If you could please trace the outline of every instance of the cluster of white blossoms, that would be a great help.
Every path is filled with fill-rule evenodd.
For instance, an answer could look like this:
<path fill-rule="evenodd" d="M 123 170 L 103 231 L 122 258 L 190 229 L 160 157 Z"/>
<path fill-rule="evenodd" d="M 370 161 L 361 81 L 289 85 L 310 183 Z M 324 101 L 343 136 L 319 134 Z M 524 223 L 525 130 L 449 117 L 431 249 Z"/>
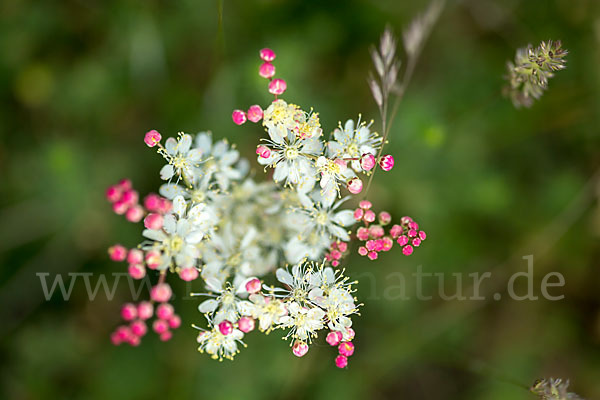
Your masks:
<path fill-rule="evenodd" d="M 113 342 L 137 345 L 146 332 L 146 321 L 150 318 L 155 303 L 159 303 L 152 329 L 165 341 L 180 322 L 169 303 L 173 291 L 165 280 L 170 271 L 186 281 L 202 279 L 205 289 L 193 295 L 203 298 L 198 308 L 207 322 L 198 327 L 198 349 L 220 360 L 233 358 L 244 344 L 244 335 L 255 329 L 265 333 L 282 329 L 284 339 L 289 339 L 293 354 L 300 357 L 307 353 L 310 345 L 320 336 L 337 349 L 335 364 L 343 369 L 354 351 L 351 315 L 359 313 L 352 283 L 338 267 L 352 239 L 367 240 L 368 251 L 390 250 L 394 239 L 409 230 L 399 226 L 395 227 L 396 236 L 385 237 L 383 226 L 391 222 L 389 213 L 376 224 L 371 210 L 359 216 L 346 200 L 362 191 L 361 174 L 371 175 L 377 166 L 386 171 L 392 170 L 394 162 L 392 155 L 381 156 L 382 139 L 371 128 L 372 123 L 349 120 L 337 127 L 326 140 L 317 112 L 308 112 L 277 97 L 285 91 L 286 85 L 282 79 L 271 79 L 275 69 L 271 62 L 275 56 L 271 50 L 262 49 L 261 75 L 270 79 L 269 90 L 276 98 L 264 108 L 254 104 L 247 112 L 235 110 L 232 119 L 239 125 L 247 120 L 262 123 L 266 134 L 257 147 L 258 163 L 266 170 L 273 169 L 272 179 L 259 183 L 251 178 L 249 163 L 225 140 L 214 141 L 210 132 L 203 132 L 193 135 L 182 133 L 161 143 L 162 137 L 155 129 L 145 134 L 144 142 L 150 147 L 155 147 L 167 163 L 160 169 L 160 178 L 165 181 L 157 194 L 149 194 L 141 205 L 129 181 L 124 181 L 108 189 L 107 196 L 117 214 L 124 214 L 131 222 L 144 222 L 143 241 L 134 250 L 114 245 L 110 250 L 111 257 L 118 261 L 128 260 L 130 276 L 139 279 L 145 277 L 148 269 L 158 271 L 159 281 L 151 290 L 151 301 L 124 307 L 121 315 L 130 325 L 119 327 L 112 336 Z M 350 228 L 359 222 L 363 225 L 360 236 Z"/>

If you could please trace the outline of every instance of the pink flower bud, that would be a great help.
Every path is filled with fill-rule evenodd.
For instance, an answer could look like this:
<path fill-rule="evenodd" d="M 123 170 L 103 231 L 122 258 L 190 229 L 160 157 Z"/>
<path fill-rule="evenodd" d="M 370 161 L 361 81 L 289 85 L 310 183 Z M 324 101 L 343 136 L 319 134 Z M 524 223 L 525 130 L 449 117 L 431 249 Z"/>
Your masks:
<path fill-rule="evenodd" d="M 380 167 L 385 171 L 389 171 L 393 168 L 394 164 L 394 159 L 392 155 L 384 155 L 379 162 Z"/>
<path fill-rule="evenodd" d="M 341 259 L 342 255 L 342 253 L 341 252 L 337 250 L 333 250 L 331 253 L 331 257 L 335 260 L 337 260 Z"/>
<path fill-rule="evenodd" d="M 117 337 L 122 341 L 128 341 L 131 336 L 132 336 L 132 333 L 129 327 L 125 326 L 119 326 L 115 332 Z"/>
<path fill-rule="evenodd" d="M 232 333 L 234 328 L 232 323 L 228 320 L 224 320 L 218 324 L 218 329 L 221 334 L 225 336 L 226 336 Z"/>
<path fill-rule="evenodd" d="M 366 210 L 364 217 L 364 220 L 369 223 L 370 223 L 374 222 L 376 217 L 375 213 L 371 210 Z"/>
<path fill-rule="evenodd" d="M 113 332 L 110 337 L 111 341 L 113 345 L 119 345 L 123 342 L 117 333 L 118 332 Z"/>
<path fill-rule="evenodd" d="M 419 225 L 414 221 L 412 221 L 408 223 L 408 225 L 409 229 L 413 230 L 417 230 L 419 229 Z"/>
<path fill-rule="evenodd" d="M 369 239 L 369 232 L 368 228 L 364 227 L 361 227 L 357 229 L 357 236 L 359 240 L 364 241 Z"/>
<path fill-rule="evenodd" d="M 159 337 L 161 341 L 165 342 L 170 340 L 172 337 L 172 332 L 168 330 L 162 333 L 161 333 Z"/>
<path fill-rule="evenodd" d="M 158 211 L 160 207 L 160 196 L 156 194 L 153 193 L 149 193 L 144 199 L 144 207 L 150 212 L 158 212 Z"/>
<path fill-rule="evenodd" d="M 361 168 L 365 171 L 369 171 L 373 169 L 376 164 L 375 156 L 369 153 L 366 153 L 361 156 L 360 161 Z"/>
<path fill-rule="evenodd" d="M 338 248 L 342 253 L 346 251 L 347 249 L 348 244 L 345 242 L 340 242 L 342 241 L 338 242 Z"/>
<path fill-rule="evenodd" d="M 233 122 L 237 125 L 241 125 L 245 123 L 247 119 L 245 112 L 241 110 L 237 109 L 233 111 L 232 116 Z"/>
<path fill-rule="evenodd" d="M 354 339 L 355 335 L 355 331 L 350 327 L 349 326 L 346 330 L 346 335 L 347 341 L 352 341 Z"/>
<path fill-rule="evenodd" d="M 338 368 L 345 368 L 348 364 L 348 358 L 342 355 L 338 355 L 335 359 L 335 363 Z"/>
<path fill-rule="evenodd" d="M 258 105 L 253 105 L 248 109 L 247 116 L 248 120 L 255 123 L 259 121 L 263 118 L 263 112 L 262 108 Z"/>
<path fill-rule="evenodd" d="M 360 248 L 359 246 L 358 253 L 362 256 L 366 256 L 368 253 L 368 249 L 367 251 L 366 247 L 362 246 Z"/>
<path fill-rule="evenodd" d="M 354 344 L 351 342 L 343 342 L 339 344 L 338 348 L 339 354 L 348 357 L 353 355 L 354 351 Z"/>
<path fill-rule="evenodd" d="M 157 307 L 156 312 L 157 317 L 161 319 L 168 320 L 174 315 L 174 309 L 172 305 L 167 303 L 162 303 L 164 304 L 161 304 Z"/>
<path fill-rule="evenodd" d="M 238 322 L 238 326 L 239 330 L 245 333 L 247 333 L 255 329 L 255 321 L 253 318 L 247 317 L 241 317 Z"/>
<path fill-rule="evenodd" d="M 395 239 L 402 234 L 403 230 L 403 229 L 400 225 L 394 224 L 390 230 L 390 235 Z"/>
<path fill-rule="evenodd" d="M 409 238 L 413 238 L 417 236 L 417 231 L 413 229 L 409 229 L 408 233 L 407 234 Z"/>
<path fill-rule="evenodd" d="M 132 186 L 132 184 L 131 180 L 127 179 L 123 179 L 119 181 L 118 186 L 121 190 L 123 192 L 129 190 L 131 190 Z"/>
<path fill-rule="evenodd" d="M 149 213 L 144 219 L 144 226 L 148 229 L 154 230 L 158 230 L 162 228 L 164 219 L 163 220 L 163 215 L 155 213 Z"/>
<path fill-rule="evenodd" d="M 409 240 L 409 238 L 405 235 L 401 235 L 403 236 L 398 237 L 397 242 L 400 246 L 403 246 L 407 244 Z"/>
<path fill-rule="evenodd" d="M 144 141 L 147 145 L 149 147 L 153 147 L 160 143 L 161 139 L 161 134 L 157 131 L 155 130 L 151 130 L 145 134 Z"/>
<path fill-rule="evenodd" d="M 335 261 L 331 261 L 333 262 L 331 263 L 333 267 L 338 267 L 340 264 L 338 260 L 333 260 Z"/>
<path fill-rule="evenodd" d="M 122 195 L 122 191 L 117 185 L 113 185 L 113 186 L 108 187 L 106 191 L 106 197 L 109 202 L 113 203 L 120 200 Z"/>
<path fill-rule="evenodd" d="M 411 217 L 407 216 L 405 216 L 401 218 L 401 224 L 406 225 L 407 225 L 411 222 L 413 221 Z"/>
<path fill-rule="evenodd" d="M 343 336 L 341 332 L 333 331 L 326 336 L 326 340 L 329 345 L 333 346 L 337 346 L 340 342 Z"/>
<path fill-rule="evenodd" d="M 378 253 L 374 251 L 370 251 L 368 254 L 368 257 L 370 260 L 374 260 L 378 258 Z"/>
<path fill-rule="evenodd" d="M 117 215 L 121 215 L 125 214 L 129 207 L 129 203 L 128 205 L 127 203 L 120 200 L 113 203 L 113 210 Z"/>
<path fill-rule="evenodd" d="M 143 262 L 144 256 L 143 251 L 138 249 L 131 249 L 128 254 L 127 257 L 127 262 L 130 264 L 140 264 Z"/>
<path fill-rule="evenodd" d="M 353 215 L 355 220 L 359 221 L 363 218 L 364 214 L 364 210 L 360 208 L 357 208 L 354 212 L 354 214 Z"/>
<path fill-rule="evenodd" d="M 284 79 L 274 79 L 269 83 L 268 88 L 268 89 L 270 93 L 276 95 L 280 95 L 284 93 L 287 88 L 287 85 Z"/>
<path fill-rule="evenodd" d="M 133 334 L 140 337 L 144 336 L 147 332 L 147 328 L 146 324 L 142 321 L 140 320 L 136 320 L 138 321 L 135 321 L 130 324 L 130 328 Z"/>
<path fill-rule="evenodd" d="M 172 207 L 172 203 L 168 200 L 164 198 L 160 197 L 159 200 L 159 207 L 157 211 L 162 214 L 165 214 L 170 211 Z"/>
<path fill-rule="evenodd" d="M 412 241 L 412 245 L 415 247 L 419 247 L 421 243 L 421 239 L 419 238 L 414 238 Z"/>
<path fill-rule="evenodd" d="M 150 269 L 154 269 L 158 268 L 161 264 L 162 260 L 161 259 L 161 253 L 155 250 L 151 250 L 146 253 L 145 258 L 146 264 Z"/>
<path fill-rule="evenodd" d="M 366 200 L 361 200 L 359 204 L 359 207 L 365 210 L 367 210 L 371 208 L 372 207 L 372 203 L 370 201 Z"/>
<path fill-rule="evenodd" d="M 120 201 L 124 203 L 130 207 L 135 205 L 138 203 L 139 197 L 137 191 L 129 189 L 124 191 L 122 197 Z"/>
<path fill-rule="evenodd" d="M 154 308 L 151 302 L 148 301 L 144 301 L 138 304 L 137 311 L 138 317 L 142 320 L 146 320 L 152 317 L 153 313 L 153 308 Z"/>
<path fill-rule="evenodd" d="M 419 237 L 421 240 L 425 240 L 427 236 L 425 232 L 423 231 L 419 231 Z"/>
<path fill-rule="evenodd" d="M 272 50 L 268 48 L 264 48 L 260 50 L 260 58 L 264 61 L 270 62 L 274 60 L 276 56 L 275 52 Z"/>
<path fill-rule="evenodd" d="M 256 153 L 262 158 L 269 158 L 271 154 L 271 150 L 267 147 L 263 145 L 259 145 L 258 147 L 257 145 Z"/>
<path fill-rule="evenodd" d="M 130 264 L 128 268 L 128 272 L 130 276 L 134 279 L 138 280 L 144 278 L 146 275 L 146 269 L 143 264 Z"/>
<path fill-rule="evenodd" d="M 261 282 L 258 278 L 254 278 L 250 280 L 245 284 L 245 288 L 247 292 L 252 294 L 257 293 L 261 290 Z"/>
<path fill-rule="evenodd" d="M 166 320 L 160 319 L 155 319 L 153 323 L 153 329 L 156 333 L 160 335 L 161 334 L 168 331 L 169 327 L 168 328 L 168 323 Z"/>
<path fill-rule="evenodd" d="M 403 247 L 402 252 L 404 255 L 408 256 L 412 254 L 413 252 L 413 247 L 411 245 L 407 245 Z"/>
<path fill-rule="evenodd" d="M 380 212 L 378 217 L 380 224 L 385 226 L 386 225 L 390 223 L 392 218 L 391 217 L 390 213 L 386 212 L 387 211 L 384 211 Z"/>
<path fill-rule="evenodd" d="M 259 68 L 259 75 L 264 78 L 268 79 L 272 78 L 275 74 L 275 66 L 269 62 L 264 62 Z"/>
<path fill-rule="evenodd" d="M 121 309 L 121 317 L 126 321 L 131 321 L 137 318 L 137 309 L 135 305 L 131 303 L 125 303 Z"/>
<path fill-rule="evenodd" d="M 376 238 L 380 238 L 384 236 L 385 233 L 384 228 L 378 225 L 373 225 L 369 227 L 369 233 L 371 237 Z"/>
<path fill-rule="evenodd" d="M 142 207 L 138 205 L 137 205 L 130 207 L 126 212 L 126 219 L 131 222 L 136 223 L 140 221 L 143 217 L 144 215 L 144 211 Z"/>
<path fill-rule="evenodd" d="M 161 283 L 154 286 L 151 290 L 151 296 L 152 300 L 161 303 L 166 302 L 170 299 L 172 295 L 172 291 L 168 283 Z"/>
<path fill-rule="evenodd" d="M 111 260 L 119 262 L 125 260 L 127 256 L 127 249 L 123 246 L 119 244 L 109 247 L 108 252 L 108 253 Z"/>
<path fill-rule="evenodd" d="M 199 275 L 199 273 L 197 269 L 193 267 L 189 267 L 191 268 L 184 268 L 179 271 L 179 275 L 182 280 L 188 282 L 190 282 L 196 279 Z"/>
<path fill-rule="evenodd" d="M 303 356 L 308 352 L 309 346 L 304 342 L 300 341 L 296 341 L 292 347 L 293 354 L 298 357 L 302 357 Z"/>
<path fill-rule="evenodd" d="M 359 178 L 356 177 L 351 179 L 347 182 L 347 189 L 353 194 L 357 194 L 361 192 L 363 187 L 363 183 L 362 182 Z"/>
<path fill-rule="evenodd" d="M 383 243 L 382 251 L 387 251 L 391 250 L 393 246 L 393 242 L 392 238 L 386 236 L 382 239 Z"/>
<path fill-rule="evenodd" d="M 177 315 L 175 314 L 171 316 L 168 321 L 169 327 L 172 329 L 176 329 L 180 327 L 181 325 L 181 318 Z"/>
<path fill-rule="evenodd" d="M 131 346 L 135 347 L 139 346 L 141 342 L 141 338 L 139 336 L 132 334 L 129 338 L 128 342 Z"/>

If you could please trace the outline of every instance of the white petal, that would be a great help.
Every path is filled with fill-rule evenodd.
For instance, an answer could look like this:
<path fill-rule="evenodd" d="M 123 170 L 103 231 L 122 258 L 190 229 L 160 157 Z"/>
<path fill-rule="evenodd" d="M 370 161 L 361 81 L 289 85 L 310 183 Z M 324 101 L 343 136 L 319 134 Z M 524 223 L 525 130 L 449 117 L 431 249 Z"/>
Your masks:
<path fill-rule="evenodd" d="M 351 210 L 344 210 L 335 214 L 334 218 L 333 216 L 333 221 L 344 227 L 352 225 L 357 221 L 354 218 L 353 211 Z"/>
<path fill-rule="evenodd" d="M 183 196 L 177 196 L 173 201 L 173 212 L 177 214 L 181 219 L 185 213 L 187 204 Z"/>
<path fill-rule="evenodd" d="M 161 170 L 160 171 L 160 175 L 161 179 L 166 180 L 168 180 L 173 177 L 174 173 L 174 169 L 172 165 L 170 164 L 166 164 L 168 165 L 163 166 Z"/>
<path fill-rule="evenodd" d="M 293 284 L 293 279 L 291 274 L 285 270 L 281 268 L 278 268 L 276 272 L 276 276 L 279 281 L 290 286 L 294 285 Z"/>
<path fill-rule="evenodd" d="M 180 153 L 186 154 L 189 150 L 191 146 L 192 140 L 191 136 L 188 134 L 184 134 L 181 138 L 179 142 L 179 146 L 178 149 Z"/>

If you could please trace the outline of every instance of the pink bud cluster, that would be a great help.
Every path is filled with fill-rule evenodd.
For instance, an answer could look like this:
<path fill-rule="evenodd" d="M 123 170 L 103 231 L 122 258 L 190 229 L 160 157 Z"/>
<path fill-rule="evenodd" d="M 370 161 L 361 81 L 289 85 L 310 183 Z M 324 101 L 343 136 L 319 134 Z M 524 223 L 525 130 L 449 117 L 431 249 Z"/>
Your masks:
<path fill-rule="evenodd" d="M 145 210 L 139 203 L 139 195 L 137 191 L 133 190 L 131 181 L 128 179 L 123 179 L 118 184 L 110 186 L 106 191 L 106 197 L 108 201 L 112 203 L 114 212 L 119 215 L 125 215 L 130 222 L 138 222 L 145 216 Z"/>
<path fill-rule="evenodd" d="M 118 184 L 110 186 L 106 191 L 106 197 L 108 201 L 112 203 L 114 212 L 119 215 L 124 215 L 128 221 L 135 223 L 141 221 L 148 212 L 155 212 L 163 214 L 169 211 L 171 207 L 171 203 L 167 200 L 155 194 L 148 195 L 144 200 L 144 206 L 139 204 L 139 193 L 132 188 L 131 180 L 127 179 L 123 179 Z"/>
<path fill-rule="evenodd" d="M 276 96 L 283 94 L 287 88 L 287 83 L 282 79 L 272 79 L 275 75 L 276 71 L 275 67 L 272 63 L 276 56 L 275 52 L 267 47 L 259 51 L 260 58 L 264 61 L 259 68 L 259 75 L 264 78 L 269 80 L 268 91 L 272 94 Z M 258 105 L 253 105 L 246 112 L 239 109 L 234 110 L 232 114 L 233 122 L 238 125 L 242 125 L 248 120 L 255 123 L 259 122 L 263 117 L 263 109 Z M 263 157 L 263 155 L 257 151 L 257 153 Z"/>
<path fill-rule="evenodd" d="M 181 318 L 175 313 L 172 305 L 168 303 L 164 302 L 155 307 L 153 303 L 149 301 L 143 301 L 137 304 L 127 303 L 121 308 L 121 315 L 126 324 L 119 326 L 111 335 L 111 341 L 115 346 L 124 343 L 133 346 L 137 346 L 141 343 L 141 338 L 147 334 L 149 321 L 156 313 L 156 317 L 152 324 L 153 331 L 159 336 L 162 341 L 168 341 L 172 336 L 171 329 L 177 329 L 181 324 Z"/>
<path fill-rule="evenodd" d="M 335 358 L 335 363 L 338 368 L 343 368 L 347 367 L 348 363 L 348 357 L 352 356 L 354 352 L 354 345 L 352 342 L 355 336 L 355 331 L 351 328 L 347 328 L 345 336 L 342 332 L 336 331 L 332 331 L 326 336 L 326 340 L 329 345 L 333 346 L 337 346 L 338 352 L 339 355 Z"/>
<path fill-rule="evenodd" d="M 333 267 L 338 267 L 340 263 L 341 258 L 344 256 L 348 249 L 348 243 L 341 241 L 335 241 L 331 243 L 329 250 L 325 255 L 326 261 L 330 262 Z"/>
<path fill-rule="evenodd" d="M 365 244 L 359 247 L 358 252 L 361 256 L 366 256 L 371 260 L 377 259 L 380 252 L 386 252 L 392 249 L 395 241 L 401 246 L 403 254 L 407 256 L 412 254 L 415 247 L 419 247 L 421 243 L 426 237 L 426 232 L 417 230 L 419 229 L 419 225 L 409 217 L 402 217 L 400 225 L 396 224 L 391 227 L 387 233 L 385 227 L 390 224 L 392 219 L 390 213 L 383 211 L 376 215 L 372 209 L 372 203 L 365 200 L 359 203 L 359 207 L 354 212 L 354 217 L 356 221 L 363 222 L 364 226 L 358 228 L 356 232 L 356 237 Z"/>

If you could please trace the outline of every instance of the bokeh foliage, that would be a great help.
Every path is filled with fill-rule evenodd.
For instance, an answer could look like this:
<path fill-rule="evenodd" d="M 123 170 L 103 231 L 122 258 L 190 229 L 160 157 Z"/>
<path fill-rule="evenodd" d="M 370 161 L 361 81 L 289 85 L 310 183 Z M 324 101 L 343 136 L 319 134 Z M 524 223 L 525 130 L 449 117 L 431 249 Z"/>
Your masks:
<path fill-rule="evenodd" d="M 268 101 L 265 82 L 257 74 L 259 48 L 267 46 L 276 50 L 278 73 L 288 81 L 287 100 L 318 110 L 326 133 L 348 117 L 376 118 L 377 113 L 366 83 L 370 44 L 376 42 L 387 22 L 398 32 L 428 3 L 424 1 L 342 1 L 284 0 L 143 2 L 6 0 L 0 4 L 0 239 L 0 356 L 0 397 L 14 399 L 50 398 L 63 399 L 234 398 L 255 399 L 278 398 L 529 399 L 531 395 L 510 381 L 527 383 L 544 376 L 572 378 L 573 389 L 588 399 L 600 398 L 600 272 L 598 268 L 600 224 L 598 158 L 600 106 L 600 3 L 593 0 L 477 0 L 449 1 L 424 50 L 393 129 L 388 150 L 397 158 L 394 171 L 377 175 L 371 194 L 377 205 L 397 216 L 409 214 L 418 220 L 430 234 L 423 248 L 408 259 L 394 252 L 373 263 L 354 255 L 348 259 L 348 273 L 362 280 L 358 294 L 365 305 L 356 324 L 357 350 L 346 372 L 333 367 L 333 351 L 323 343 L 298 361 L 276 334 L 247 336 L 248 347 L 232 362 L 217 363 L 195 351 L 195 331 L 184 326 L 168 344 L 149 339 L 139 348 L 112 348 L 107 337 L 118 320 L 118 306 L 129 298 L 127 287 L 121 286 L 114 301 L 99 298 L 89 303 L 83 284 L 76 284 L 71 300 L 44 300 L 36 272 L 62 273 L 75 272 L 111 273 L 123 271 L 123 266 L 109 262 L 105 248 L 116 241 L 132 246 L 138 242 L 140 229 L 113 215 L 103 196 L 105 187 L 128 175 L 143 194 L 158 187 L 161 161 L 141 140 L 145 131 L 155 128 L 165 135 L 211 129 L 216 137 L 227 137 L 252 159 L 260 127 L 232 125 L 231 109 Z M 560 271 L 566 277 L 565 300 L 461 302 L 394 300 L 395 272 L 408 276 L 421 264 L 425 272 L 492 272 L 501 286 L 509 273 L 525 269 L 524 254 L 535 256 L 536 285 L 548 271 Z M 567 67 L 550 82 L 549 91 L 529 110 L 517 110 L 500 95 L 506 60 L 513 59 L 516 48 L 549 39 L 560 39 L 569 51 Z M 187 324 L 201 319 L 194 301 L 180 299 L 176 303 Z M 255 167 L 257 179 L 262 179 L 262 169 Z"/>

